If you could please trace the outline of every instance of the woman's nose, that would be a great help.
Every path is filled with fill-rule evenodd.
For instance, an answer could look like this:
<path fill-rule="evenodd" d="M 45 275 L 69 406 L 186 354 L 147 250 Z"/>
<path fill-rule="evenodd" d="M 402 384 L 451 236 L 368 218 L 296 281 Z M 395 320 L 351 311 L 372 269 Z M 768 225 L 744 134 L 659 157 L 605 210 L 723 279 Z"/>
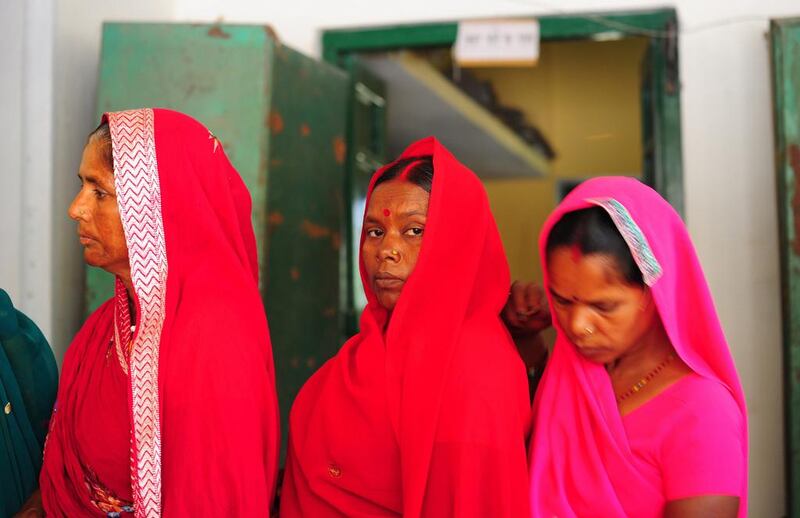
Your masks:
<path fill-rule="evenodd" d="M 570 323 L 569 327 L 573 335 L 574 336 L 579 337 L 587 335 L 594 331 L 590 312 L 588 309 L 578 306 L 573 309 L 569 317 L 570 319 Z"/>
<path fill-rule="evenodd" d="M 67 213 L 70 218 L 76 221 L 84 216 L 86 212 L 82 198 L 82 191 L 75 196 L 68 209 Z"/>
<path fill-rule="evenodd" d="M 383 240 L 380 254 L 381 260 L 386 260 L 397 261 L 401 259 L 402 255 L 402 251 L 399 245 L 396 240 L 388 236 Z"/>

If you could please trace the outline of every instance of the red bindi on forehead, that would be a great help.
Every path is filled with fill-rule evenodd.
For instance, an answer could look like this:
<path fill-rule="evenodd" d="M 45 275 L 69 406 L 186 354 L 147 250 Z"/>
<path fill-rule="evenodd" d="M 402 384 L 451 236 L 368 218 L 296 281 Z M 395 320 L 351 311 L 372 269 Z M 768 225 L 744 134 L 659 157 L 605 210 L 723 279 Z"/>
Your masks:
<path fill-rule="evenodd" d="M 391 215 L 391 211 L 387 208 L 384 208 L 383 210 L 383 214 L 385 217 L 389 217 Z"/>

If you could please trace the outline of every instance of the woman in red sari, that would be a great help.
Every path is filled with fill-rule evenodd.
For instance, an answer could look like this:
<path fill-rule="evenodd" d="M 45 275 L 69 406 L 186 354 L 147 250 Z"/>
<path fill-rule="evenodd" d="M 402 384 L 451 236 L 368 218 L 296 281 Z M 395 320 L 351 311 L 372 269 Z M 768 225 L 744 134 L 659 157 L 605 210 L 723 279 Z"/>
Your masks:
<path fill-rule="evenodd" d="M 82 186 L 68 212 L 77 223 L 86 262 L 116 275 L 116 294 L 89 317 L 68 350 L 46 447 L 40 483 L 44 510 L 48 516 L 121 516 L 154 517 L 267 515 L 273 496 L 278 456 L 278 416 L 271 345 L 257 283 L 257 262 L 248 191 L 213 134 L 192 118 L 169 110 L 146 109 L 105 114 L 101 127 L 89 138 L 78 173 Z"/>
<path fill-rule="evenodd" d="M 509 272 L 501 242 L 481 181 L 432 137 L 410 146 L 397 161 L 375 173 L 369 192 L 362 236 L 360 267 L 368 304 L 361 317 L 361 330 L 308 381 L 295 400 L 290 419 L 289 450 L 281 500 L 281 517 L 298 517 L 523 517 L 528 515 L 525 433 L 530 410 L 525 368 L 499 316 L 508 295 Z"/>

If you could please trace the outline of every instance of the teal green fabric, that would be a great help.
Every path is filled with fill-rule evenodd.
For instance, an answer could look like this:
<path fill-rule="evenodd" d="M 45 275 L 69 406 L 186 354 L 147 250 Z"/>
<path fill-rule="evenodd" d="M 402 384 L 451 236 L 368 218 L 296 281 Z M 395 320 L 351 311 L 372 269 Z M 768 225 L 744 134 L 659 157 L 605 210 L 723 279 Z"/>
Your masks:
<path fill-rule="evenodd" d="M 56 395 L 58 379 L 57 365 L 51 349 L 42 333 L 30 319 L 14 308 L 6 292 L 0 288 L 0 517 L 12 517 L 37 487 L 42 460 L 42 452 L 48 424 Z"/>

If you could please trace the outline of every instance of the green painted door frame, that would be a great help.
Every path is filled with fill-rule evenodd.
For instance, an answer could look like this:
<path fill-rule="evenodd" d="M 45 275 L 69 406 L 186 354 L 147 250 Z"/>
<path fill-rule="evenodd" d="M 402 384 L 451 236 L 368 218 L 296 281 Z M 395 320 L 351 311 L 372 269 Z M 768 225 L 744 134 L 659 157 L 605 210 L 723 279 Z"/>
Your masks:
<path fill-rule="evenodd" d="M 794 518 L 800 518 L 800 18 L 771 21 L 771 44 L 776 156 L 776 175 L 782 282 L 783 326 L 784 395 L 786 447 L 787 493 L 787 516 Z"/>
<path fill-rule="evenodd" d="M 644 36 L 649 38 L 647 81 L 650 90 L 647 94 L 650 111 L 644 119 L 651 124 L 642 130 L 651 156 L 646 157 L 643 177 L 667 199 L 679 213 L 683 214 L 684 203 L 680 117 L 680 82 L 679 77 L 677 15 L 675 9 L 661 9 L 650 11 L 623 12 L 599 15 L 587 14 L 539 16 L 541 40 L 546 41 L 573 39 L 601 39 L 630 36 Z M 323 60 L 347 69 L 348 57 L 358 53 L 421 47 L 449 47 L 455 43 L 459 22 L 444 22 L 364 28 L 326 30 L 322 36 Z"/>
<path fill-rule="evenodd" d="M 366 302 L 360 289 L 360 272 L 358 266 L 359 233 L 363 214 L 363 203 L 371 176 L 387 159 L 386 87 L 382 80 L 368 70 L 361 62 L 357 54 L 348 54 L 342 67 L 349 72 L 351 88 L 348 104 L 346 172 L 344 190 L 344 227 L 342 231 L 344 242 L 342 249 L 340 291 L 340 329 L 344 340 L 357 333 L 359 316 Z"/>
<path fill-rule="evenodd" d="M 643 178 L 669 200 L 679 213 L 683 213 L 682 154 L 680 120 L 680 88 L 677 52 L 677 15 L 674 9 L 595 15 L 564 15 L 539 17 L 541 39 L 545 41 L 576 39 L 605 39 L 632 36 L 644 36 L 649 38 L 646 68 L 643 72 L 643 146 L 645 150 Z M 351 73 L 351 97 L 348 127 L 348 153 L 345 191 L 350 195 L 364 181 L 357 179 L 365 173 L 357 162 L 357 155 L 367 155 L 371 162 L 387 160 L 385 143 L 375 141 L 386 137 L 385 130 L 380 132 L 380 124 L 367 122 L 362 114 L 353 110 L 358 96 L 357 88 L 366 84 L 361 78 L 365 72 L 359 69 L 357 57 L 359 53 L 428 47 L 450 47 L 455 43 L 459 22 L 446 22 L 362 28 L 327 30 L 322 35 L 323 59 Z M 344 259 L 347 268 L 342 273 L 344 285 L 348 287 L 342 298 L 341 314 L 344 318 L 342 329 L 345 337 L 356 333 L 358 309 L 354 296 L 359 280 L 353 256 Z M 342 230 L 347 242 L 344 249 L 352 252 L 356 237 L 351 226 Z M 370 141 L 371 151 L 367 153 L 360 152 L 366 145 L 358 135 Z M 382 94 L 384 89 L 376 84 L 369 87 Z M 382 104 L 380 114 L 386 114 Z M 345 203 L 350 208 L 353 199 Z"/>

